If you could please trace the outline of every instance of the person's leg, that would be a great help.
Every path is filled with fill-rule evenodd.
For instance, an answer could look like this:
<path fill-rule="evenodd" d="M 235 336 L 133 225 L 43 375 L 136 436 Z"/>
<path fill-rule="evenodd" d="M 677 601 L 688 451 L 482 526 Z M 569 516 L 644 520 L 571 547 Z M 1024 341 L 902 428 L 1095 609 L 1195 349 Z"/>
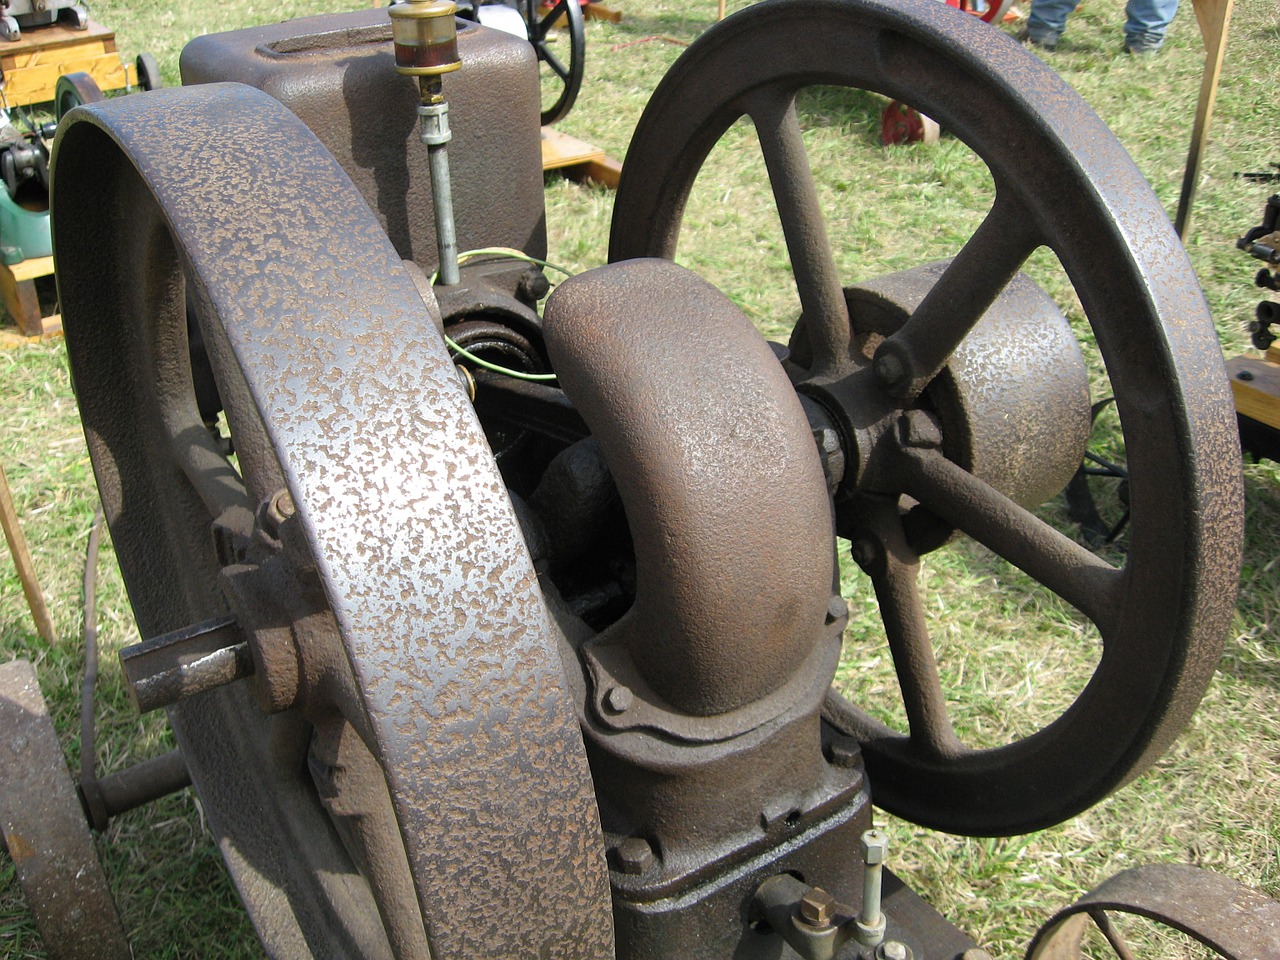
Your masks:
<path fill-rule="evenodd" d="M 1025 37 L 1033 43 L 1050 49 L 1055 46 L 1066 27 L 1068 16 L 1076 7 L 1078 0 L 1034 0 L 1025 27 Z"/>
<path fill-rule="evenodd" d="M 1166 32 L 1176 13 L 1178 6 L 1178 0 L 1128 0 L 1126 6 L 1125 49 L 1133 53 L 1153 53 L 1159 50 L 1164 40 Z"/>

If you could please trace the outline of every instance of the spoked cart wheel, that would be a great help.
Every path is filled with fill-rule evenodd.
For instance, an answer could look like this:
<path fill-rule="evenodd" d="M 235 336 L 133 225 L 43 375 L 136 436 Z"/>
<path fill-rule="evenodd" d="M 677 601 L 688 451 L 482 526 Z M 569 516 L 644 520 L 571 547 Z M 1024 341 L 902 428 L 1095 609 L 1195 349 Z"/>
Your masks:
<path fill-rule="evenodd" d="M 612 927 L 604 851 L 585 755 L 531 562 L 483 434 L 422 298 L 376 220 L 336 162 L 296 117 L 269 96 L 244 85 L 216 84 L 111 100 L 77 111 L 58 138 L 53 228 L 69 356 L 105 512 L 145 643 L 125 657 L 136 694 L 147 701 L 178 661 L 218 662 L 217 682 L 250 676 L 192 697 L 165 687 L 160 694 L 236 885 L 270 954 L 290 958 L 482 957 L 502 943 L 510 956 L 537 956 L 546 943 L 574 945 L 556 956 L 601 957 L 612 947 Z M 224 410 L 214 437 L 201 415 L 194 380 L 211 374 Z M 205 349 L 193 352 L 187 301 Z"/>
<path fill-rule="evenodd" d="M 1201 948 L 1224 960 L 1244 960 L 1280 956 L 1280 904 L 1222 875 L 1185 865 L 1155 864 L 1130 869 L 1114 876 L 1059 913 L 1040 929 L 1027 950 L 1027 960 L 1082 960 L 1087 957 L 1133 960 L 1173 956 L 1175 947 L 1168 942 L 1142 943 L 1132 935 L 1146 933 L 1149 940 L 1162 940 L 1161 934 L 1170 930 L 1181 945 L 1199 944 L 1194 956 L 1208 956 Z M 1097 950 L 1086 953 L 1090 928 L 1096 929 Z"/>
<path fill-rule="evenodd" d="M 829 723 L 861 742 L 874 802 L 900 817 L 948 832 L 983 835 L 1026 832 L 1056 823 L 1088 807 L 1147 767 L 1183 727 L 1213 674 L 1234 598 L 1241 528 L 1241 487 L 1229 396 L 1207 306 L 1163 210 L 1111 132 L 1053 72 L 1001 32 L 935 4 L 898 0 L 766 0 L 709 29 L 676 63 L 652 97 L 631 143 L 615 206 L 609 259 L 675 256 L 687 197 L 712 147 L 741 116 L 757 130 L 798 292 L 800 323 L 791 338 L 789 370 L 797 389 L 830 418 L 841 439 L 845 464 L 835 494 L 837 525 L 874 587 L 903 697 L 910 733 L 897 732 L 833 691 L 824 712 Z M 1035 515 L 965 448 L 969 420 L 957 402 L 961 355 L 984 336 L 979 319 L 988 310 L 1016 318 L 1024 263 L 1040 247 L 1052 249 L 1079 298 L 1116 397 L 1130 469 L 1130 542 L 1123 567 L 1106 563 Z M 986 163 L 995 185 L 993 206 L 952 259 L 855 287 L 837 269 L 796 109 L 797 92 L 810 85 L 847 86 L 910 103 L 935 119 Z M 953 728 L 917 581 L 919 559 L 954 529 L 978 541 L 1052 591 L 1096 625 L 1103 643 L 1096 669 L 1073 703 L 1051 723 L 1019 740 L 986 749 L 968 746 Z M 1088 393 L 1081 385 L 1045 424 L 1069 423 L 1074 445 L 1058 490 L 1078 464 L 1088 424 Z M 1032 463 L 1057 441 L 1044 434 L 1014 462 Z M 1009 359 L 1011 375 L 1034 360 L 1034 350 Z M 1015 403 L 1007 424 L 1035 426 Z M 1151 250 L 1173 251 L 1155 263 Z"/>
<path fill-rule="evenodd" d="M 580 91 L 585 69 L 585 39 L 584 18 L 578 0 L 559 0 L 549 8 L 539 7 L 539 0 L 519 0 L 520 10 L 525 20 L 529 42 L 534 46 L 539 61 L 550 73 L 549 77 L 544 70 L 541 122 L 542 126 L 549 126 L 564 118 L 572 108 Z M 563 29 L 568 45 L 567 53 L 550 42 L 552 29 Z"/>

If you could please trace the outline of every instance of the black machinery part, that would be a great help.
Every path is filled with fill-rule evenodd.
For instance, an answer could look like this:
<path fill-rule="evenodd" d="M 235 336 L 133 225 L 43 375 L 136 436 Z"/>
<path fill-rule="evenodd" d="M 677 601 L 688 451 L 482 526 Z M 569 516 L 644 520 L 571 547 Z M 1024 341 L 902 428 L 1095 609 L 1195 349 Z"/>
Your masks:
<path fill-rule="evenodd" d="M 580 91 L 585 71 L 585 33 L 584 18 L 579 0 L 557 0 L 554 4 L 544 8 L 538 0 L 518 0 L 520 12 L 525 21 L 529 42 L 533 45 L 539 61 L 549 69 L 555 79 L 544 78 L 544 105 L 540 115 L 542 126 L 549 126 L 563 119 L 572 108 Z M 563 29 L 568 48 L 566 57 L 564 51 L 552 46 L 553 30 Z"/>

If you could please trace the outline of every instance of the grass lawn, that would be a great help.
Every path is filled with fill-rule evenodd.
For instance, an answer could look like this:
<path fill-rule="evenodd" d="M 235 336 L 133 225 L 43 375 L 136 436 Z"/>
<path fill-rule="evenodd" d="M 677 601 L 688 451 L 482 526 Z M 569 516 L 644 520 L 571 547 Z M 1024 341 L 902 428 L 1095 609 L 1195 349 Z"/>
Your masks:
<path fill-rule="evenodd" d="M 1150 771 L 1092 810 L 1034 835 L 997 839 L 957 838 L 884 817 L 894 842 L 891 863 L 931 903 L 1000 958 L 1015 958 L 1043 920 L 1115 871 L 1146 862 L 1185 862 L 1210 867 L 1280 898 L 1280 467 L 1245 464 L 1246 538 L 1239 602 L 1221 663 L 1200 710 L 1178 742 Z M 60 639 L 50 648 L 36 635 L 10 558 L 0 552 L 0 659 L 34 659 L 70 764 L 78 763 L 82 568 L 97 497 L 60 341 L 0 351 L 0 454 Z M 995 744 L 1042 726 L 1070 702 L 1093 667 L 1097 640 L 1080 616 L 970 541 L 961 540 L 928 557 L 924 569 L 926 606 L 951 707 L 964 734 Z M 991 179 L 972 151 L 945 133 L 938 144 L 889 150 L 878 144 L 881 98 L 820 90 L 803 100 L 807 145 L 845 282 L 872 278 L 954 253 L 990 206 Z M 1225 354 L 1249 351 L 1246 325 L 1261 294 L 1251 283 L 1258 264 L 1235 249 L 1234 239 L 1259 222 L 1265 200 L 1280 187 L 1236 177 L 1280 162 L 1275 133 L 1275 65 L 1280 49 L 1280 4 L 1275 0 L 1237 0 L 1214 123 L 1185 244 L 1209 303 Z M 198 799 L 188 791 L 114 820 L 99 845 L 138 958 L 246 958 L 263 956 L 203 823 Z M 1122 0 L 1085 0 L 1056 51 L 1042 55 L 1112 127 L 1172 218 L 1178 197 L 1204 57 L 1191 5 L 1184 3 L 1160 56 L 1135 59 L 1121 52 Z M 740 124 L 713 150 L 687 208 L 679 260 L 724 288 L 768 335 L 782 335 L 796 317 L 794 288 L 753 132 Z M 668 66 L 716 17 L 712 0 L 605 0 L 624 14 L 619 24 L 589 20 L 586 82 L 562 129 L 623 159 L 639 113 Z M 121 53 L 154 52 L 167 82 L 177 83 L 177 54 L 197 34 L 361 5 L 355 0 L 183 0 L 94 0 L 93 17 L 116 30 Z M 138 718 L 128 704 L 113 651 L 139 639 L 108 542 L 102 553 L 97 618 L 104 659 L 98 706 L 102 771 L 116 771 L 173 745 L 163 717 Z M 838 683 L 889 722 L 901 716 L 898 694 L 872 592 L 843 549 L 844 591 L 853 612 Z M 546 191 L 550 260 L 576 271 L 606 262 L 612 192 L 548 177 Z M 7 858 L 0 858 L 0 958 L 44 957 Z M 1079 311 L 1055 263 L 1034 261 L 1030 268 L 1073 320 Z M 1056 501 L 1042 511 L 1069 528 Z M 1106 381 L 1095 365 L 1096 400 L 1105 395 Z M 1146 249 L 1140 255 L 1159 264 L 1167 251 Z"/>

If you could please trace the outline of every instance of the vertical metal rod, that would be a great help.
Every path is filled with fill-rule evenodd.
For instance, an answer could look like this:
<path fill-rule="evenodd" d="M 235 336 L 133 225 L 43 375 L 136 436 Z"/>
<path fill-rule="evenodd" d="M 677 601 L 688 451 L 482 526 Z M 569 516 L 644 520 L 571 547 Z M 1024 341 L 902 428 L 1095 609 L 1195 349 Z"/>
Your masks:
<path fill-rule="evenodd" d="M 448 118 L 448 104 L 443 95 L 439 76 L 421 77 L 422 104 L 417 108 L 421 122 L 421 140 L 428 148 L 433 204 L 435 216 L 439 257 L 439 279 L 443 285 L 457 285 L 460 281 L 457 245 L 447 147 L 451 134 Z"/>

